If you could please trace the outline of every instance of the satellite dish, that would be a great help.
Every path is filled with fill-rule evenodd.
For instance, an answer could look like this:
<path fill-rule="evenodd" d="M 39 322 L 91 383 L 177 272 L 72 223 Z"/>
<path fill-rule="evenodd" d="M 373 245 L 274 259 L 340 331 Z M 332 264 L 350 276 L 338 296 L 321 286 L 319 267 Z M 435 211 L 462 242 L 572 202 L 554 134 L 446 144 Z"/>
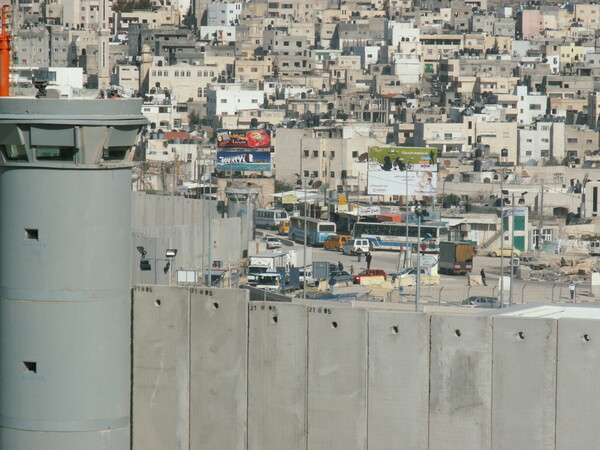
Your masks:
<path fill-rule="evenodd" d="M 201 176 L 201 180 L 205 182 L 209 180 L 210 179 L 210 175 L 208 174 L 204 174 Z"/>
<path fill-rule="evenodd" d="M 329 184 L 327 183 L 322 184 L 319 188 L 320 193 L 321 192 L 326 192 L 329 188 Z"/>
<path fill-rule="evenodd" d="M 313 189 L 317 189 L 321 187 L 322 186 L 322 182 L 319 180 L 315 181 L 311 186 Z"/>

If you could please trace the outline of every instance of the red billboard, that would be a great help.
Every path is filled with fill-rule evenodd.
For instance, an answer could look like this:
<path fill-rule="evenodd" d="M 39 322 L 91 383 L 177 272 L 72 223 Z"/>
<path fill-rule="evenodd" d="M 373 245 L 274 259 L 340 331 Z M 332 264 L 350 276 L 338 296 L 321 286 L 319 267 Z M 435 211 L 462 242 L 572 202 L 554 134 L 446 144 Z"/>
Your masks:
<path fill-rule="evenodd" d="M 269 148 L 271 144 L 271 137 L 268 130 L 258 129 L 252 129 L 248 130 L 217 130 L 217 148 Z"/>

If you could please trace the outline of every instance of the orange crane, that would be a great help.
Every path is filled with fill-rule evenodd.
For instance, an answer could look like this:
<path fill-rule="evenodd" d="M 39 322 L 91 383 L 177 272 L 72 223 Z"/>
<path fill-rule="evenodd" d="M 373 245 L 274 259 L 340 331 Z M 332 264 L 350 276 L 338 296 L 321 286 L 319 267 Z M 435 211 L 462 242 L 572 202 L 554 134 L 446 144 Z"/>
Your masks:
<path fill-rule="evenodd" d="M 7 12 L 10 6 L 4 5 L 1 9 L 1 18 L 0 43 L 0 97 L 9 97 L 10 79 L 10 63 L 11 47 L 10 42 L 13 37 L 8 29 Z"/>

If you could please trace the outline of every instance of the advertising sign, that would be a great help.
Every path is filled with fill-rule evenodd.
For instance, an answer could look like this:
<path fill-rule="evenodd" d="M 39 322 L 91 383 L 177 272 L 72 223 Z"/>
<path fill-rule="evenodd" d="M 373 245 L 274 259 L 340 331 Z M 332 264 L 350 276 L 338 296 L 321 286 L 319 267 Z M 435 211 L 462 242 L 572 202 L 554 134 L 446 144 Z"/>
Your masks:
<path fill-rule="evenodd" d="M 360 206 L 358 209 L 358 215 L 363 216 L 375 216 L 380 214 L 381 210 L 379 206 Z"/>
<path fill-rule="evenodd" d="M 216 169 L 223 171 L 227 170 L 240 171 L 270 171 L 271 169 L 270 152 L 230 151 L 218 151 L 217 154 L 216 165 Z"/>
<path fill-rule="evenodd" d="M 514 215 L 515 216 L 526 216 L 527 214 L 527 208 L 521 207 L 517 207 L 513 208 L 505 209 L 503 213 L 503 217 L 509 217 Z"/>
<path fill-rule="evenodd" d="M 258 129 L 252 129 L 248 130 L 217 130 L 217 148 L 251 148 L 255 149 L 262 148 L 269 148 L 271 144 L 271 138 L 269 130 Z"/>
<path fill-rule="evenodd" d="M 292 204 L 296 203 L 297 199 L 295 194 L 285 194 L 287 195 L 282 195 L 281 199 L 283 204 Z"/>
<path fill-rule="evenodd" d="M 388 147 L 370 147 L 368 165 L 368 194 L 373 195 L 412 195 L 431 196 L 437 193 L 437 168 L 438 148 Z"/>

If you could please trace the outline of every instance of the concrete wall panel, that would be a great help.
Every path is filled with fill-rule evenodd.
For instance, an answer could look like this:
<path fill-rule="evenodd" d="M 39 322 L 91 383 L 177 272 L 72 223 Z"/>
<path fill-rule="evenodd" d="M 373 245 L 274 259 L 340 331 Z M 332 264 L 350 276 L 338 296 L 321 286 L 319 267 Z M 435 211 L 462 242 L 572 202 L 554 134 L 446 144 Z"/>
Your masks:
<path fill-rule="evenodd" d="M 555 416 L 557 329 L 557 321 L 552 319 L 534 318 L 495 317 L 493 321 L 493 344 L 492 449 L 552 449 L 555 444 Z"/>
<path fill-rule="evenodd" d="M 133 368 L 132 411 L 132 441 L 134 449 L 155 450 L 169 449 L 182 450 L 189 448 L 189 293 L 187 288 L 139 285 L 134 287 L 133 304 L 133 353 L 132 364 Z"/>
<path fill-rule="evenodd" d="M 303 306 L 289 303 L 271 302 L 251 302 L 249 306 L 248 377 L 248 450 L 306 449 L 306 420 L 307 342 L 307 309 Z"/>
<path fill-rule="evenodd" d="M 368 447 L 372 449 L 388 449 L 393 450 L 401 448 L 419 450 L 428 448 L 429 371 L 429 352 L 430 344 L 429 315 L 387 311 L 370 311 L 369 315 L 368 396 Z"/>
<path fill-rule="evenodd" d="M 600 415 L 600 403 L 596 394 L 600 381 L 600 321 L 596 320 L 570 319 L 559 319 L 558 324 L 558 345 L 557 390 L 556 449 L 595 448 L 600 442 L 600 429 L 596 421 Z"/>
<path fill-rule="evenodd" d="M 247 290 L 191 288 L 191 350 L 190 420 L 193 425 L 190 434 L 190 449 L 244 449 L 246 445 L 247 385 L 248 296 Z"/>
<path fill-rule="evenodd" d="M 491 318 L 470 316 L 431 316 L 430 397 L 429 449 L 471 449 L 476 450 L 489 449 L 491 443 L 492 339 Z"/>
<path fill-rule="evenodd" d="M 366 449 L 367 441 L 366 389 L 367 359 L 367 312 L 363 310 L 314 306 L 308 306 L 308 438 L 308 449 Z"/>

